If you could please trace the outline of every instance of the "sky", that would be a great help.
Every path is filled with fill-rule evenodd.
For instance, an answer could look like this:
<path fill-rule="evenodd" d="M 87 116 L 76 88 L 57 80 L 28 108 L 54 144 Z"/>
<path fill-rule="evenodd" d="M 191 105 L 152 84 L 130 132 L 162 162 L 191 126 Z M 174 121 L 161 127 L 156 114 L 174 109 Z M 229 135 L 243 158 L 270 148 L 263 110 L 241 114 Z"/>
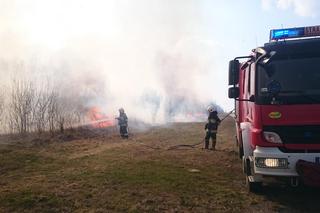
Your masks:
<path fill-rule="evenodd" d="M 85 104 L 105 106 L 112 114 L 121 105 L 139 117 L 145 116 L 153 103 L 160 103 L 160 108 L 173 102 L 175 104 L 182 100 L 191 103 L 197 102 L 204 106 L 214 102 L 227 111 L 232 110 L 233 102 L 227 98 L 228 61 L 237 56 L 250 54 L 250 50 L 267 42 L 270 29 L 320 25 L 320 2 L 316 0 L 240 0 L 236 1 L 196 0 L 29 0 L 0 0 L 0 72 L 3 84 L 18 76 L 26 76 L 32 79 L 49 79 L 62 90 L 69 94 L 81 93 L 88 98 Z M 160 109 L 158 116 L 163 118 L 165 111 Z"/>

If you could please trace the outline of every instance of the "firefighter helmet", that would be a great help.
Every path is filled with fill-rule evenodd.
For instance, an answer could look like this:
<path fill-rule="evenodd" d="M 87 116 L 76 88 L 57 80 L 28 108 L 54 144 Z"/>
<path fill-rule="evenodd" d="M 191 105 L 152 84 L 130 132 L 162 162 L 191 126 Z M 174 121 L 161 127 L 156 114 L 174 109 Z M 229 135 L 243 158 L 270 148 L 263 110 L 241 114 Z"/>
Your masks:
<path fill-rule="evenodd" d="M 207 111 L 210 112 L 216 111 L 215 107 L 211 105 L 210 104 L 207 108 Z"/>

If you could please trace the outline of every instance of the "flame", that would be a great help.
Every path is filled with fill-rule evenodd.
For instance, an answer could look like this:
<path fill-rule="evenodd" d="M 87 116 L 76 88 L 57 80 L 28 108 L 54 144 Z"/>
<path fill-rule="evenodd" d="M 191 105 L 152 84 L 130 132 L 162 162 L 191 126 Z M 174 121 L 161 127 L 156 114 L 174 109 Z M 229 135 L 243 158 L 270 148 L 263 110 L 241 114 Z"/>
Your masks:
<path fill-rule="evenodd" d="M 89 123 L 95 128 L 103 128 L 113 126 L 115 125 L 115 123 L 114 119 L 102 112 L 101 108 L 97 107 L 91 107 L 88 112 L 87 115 L 88 119 L 92 122 Z"/>

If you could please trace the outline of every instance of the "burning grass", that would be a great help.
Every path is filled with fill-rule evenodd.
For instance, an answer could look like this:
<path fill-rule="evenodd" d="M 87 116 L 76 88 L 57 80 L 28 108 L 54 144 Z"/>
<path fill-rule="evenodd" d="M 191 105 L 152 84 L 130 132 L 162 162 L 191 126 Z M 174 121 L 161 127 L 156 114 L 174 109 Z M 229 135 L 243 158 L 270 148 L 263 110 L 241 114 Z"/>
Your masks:
<path fill-rule="evenodd" d="M 206 152 L 200 149 L 190 149 L 166 151 L 166 147 L 182 143 L 191 144 L 199 141 L 203 135 L 203 123 L 181 123 L 163 127 L 154 127 L 143 133 L 135 132 L 129 140 L 122 140 L 115 134 L 111 134 L 107 137 L 87 138 L 77 139 L 64 143 L 49 143 L 40 146 L 36 145 L 28 146 L 0 145 L 0 212 L 14 211 L 19 212 L 72 212 L 76 211 L 85 212 L 91 211 L 100 212 L 227 212 L 256 211 L 265 212 L 291 209 L 288 200 L 289 193 L 280 191 L 279 195 L 273 195 L 281 199 L 272 201 L 268 196 L 260 196 L 248 194 L 245 189 L 239 161 L 233 151 L 233 147 L 230 142 L 232 135 L 223 133 L 219 135 L 218 152 Z M 151 146 L 160 146 L 158 150 L 151 149 L 140 144 L 147 144 Z M 234 128 L 227 122 L 224 131 Z M 314 210 L 320 207 L 315 205 L 309 209 Z M 294 200 L 303 199 L 299 194 Z M 189 172 L 194 168 L 199 172 Z M 305 196 L 310 198 L 308 192 Z"/>

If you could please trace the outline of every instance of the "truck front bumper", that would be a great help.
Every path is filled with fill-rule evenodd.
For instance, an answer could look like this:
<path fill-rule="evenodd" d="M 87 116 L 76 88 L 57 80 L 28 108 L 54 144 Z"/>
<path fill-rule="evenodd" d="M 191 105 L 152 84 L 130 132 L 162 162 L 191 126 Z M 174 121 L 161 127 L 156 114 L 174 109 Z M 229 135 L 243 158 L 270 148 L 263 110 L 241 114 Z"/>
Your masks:
<path fill-rule="evenodd" d="M 297 172 L 296 171 L 296 163 L 299 159 L 311 162 L 315 162 L 320 157 L 320 153 L 285 153 L 281 151 L 276 147 L 259 147 L 257 146 L 253 153 L 254 163 L 254 172 L 255 174 L 272 176 L 298 176 Z M 268 167 L 261 167 L 261 165 L 257 165 L 257 159 L 265 159 L 263 158 L 272 160 L 275 159 L 286 159 L 287 163 L 287 164 L 286 168 Z"/>

